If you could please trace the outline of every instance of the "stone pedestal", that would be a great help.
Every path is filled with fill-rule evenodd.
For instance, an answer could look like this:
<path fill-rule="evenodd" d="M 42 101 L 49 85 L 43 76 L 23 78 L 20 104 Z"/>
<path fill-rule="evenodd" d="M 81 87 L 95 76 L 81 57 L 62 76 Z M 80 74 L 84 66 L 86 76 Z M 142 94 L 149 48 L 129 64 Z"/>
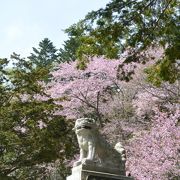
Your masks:
<path fill-rule="evenodd" d="M 72 174 L 65 179 L 68 180 L 133 180 L 133 178 L 122 175 L 122 172 L 119 171 L 119 169 L 112 169 L 111 167 L 107 168 L 99 167 L 84 165 L 79 165 L 79 166 L 72 168 Z"/>

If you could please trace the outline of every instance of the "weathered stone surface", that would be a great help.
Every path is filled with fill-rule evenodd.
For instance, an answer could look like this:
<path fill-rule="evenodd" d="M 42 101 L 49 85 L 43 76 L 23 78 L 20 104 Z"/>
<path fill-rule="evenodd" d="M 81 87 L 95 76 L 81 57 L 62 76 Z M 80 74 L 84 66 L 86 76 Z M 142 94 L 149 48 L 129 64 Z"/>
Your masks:
<path fill-rule="evenodd" d="M 75 166 L 72 170 L 72 174 L 66 178 L 68 179 L 66 180 L 133 180 L 133 178 L 120 175 L 121 173 L 117 170 L 119 169 L 115 169 L 109 168 L 110 169 L 104 168 L 100 168 L 100 167 L 96 169 L 96 167 L 92 167 L 84 165 L 80 165 L 76 167 Z M 110 172 L 111 171 L 113 172 Z"/>
<path fill-rule="evenodd" d="M 74 129 L 77 136 L 78 141 L 80 149 L 80 156 L 79 160 L 74 163 L 74 167 L 72 169 L 72 174 L 66 178 L 68 179 L 66 180 L 131 180 L 134 178 L 126 177 L 125 174 L 125 162 L 126 160 L 125 151 L 121 143 L 117 143 L 114 149 L 107 142 L 100 134 L 98 130 L 98 127 L 95 121 L 95 120 L 88 118 L 80 118 L 82 119 L 77 119 L 75 125 Z"/>
<path fill-rule="evenodd" d="M 106 167 L 111 167 L 119 169 L 124 176 L 125 172 L 125 151 L 122 146 L 119 142 L 115 147 L 115 148 L 111 147 L 107 142 L 101 135 L 98 130 L 98 127 L 94 119 L 86 118 L 81 118 L 76 120 L 75 127 L 74 129 L 76 133 L 80 149 L 80 157 L 78 161 L 74 163 L 74 167 L 79 165 L 82 164 L 87 165 L 91 164 L 92 166 L 97 165 L 95 166 Z"/>

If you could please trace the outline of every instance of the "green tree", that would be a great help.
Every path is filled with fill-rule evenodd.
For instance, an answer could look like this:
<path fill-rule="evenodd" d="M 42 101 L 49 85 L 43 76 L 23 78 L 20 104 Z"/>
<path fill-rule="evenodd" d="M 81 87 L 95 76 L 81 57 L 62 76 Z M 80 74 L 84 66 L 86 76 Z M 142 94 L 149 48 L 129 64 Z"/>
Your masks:
<path fill-rule="evenodd" d="M 33 51 L 29 57 L 28 57 L 32 62 L 33 63 L 37 66 L 40 67 L 46 67 L 52 65 L 55 61 L 56 63 L 57 57 L 57 50 L 53 44 L 48 38 L 44 38 L 39 44 L 39 47 L 37 48 L 33 47 Z"/>
<path fill-rule="evenodd" d="M 13 68 L 7 68 L 8 63 L 8 59 L 0 59 L 0 134 L 0 179 L 25 179 L 29 178 L 33 179 L 42 178 L 46 175 L 47 167 L 50 163 L 54 163 L 57 159 L 60 163 L 63 170 L 64 166 L 64 162 L 70 157 L 71 157 L 74 150 L 73 143 L 72 126 L 71 122 L 67 122 L 64 117 L 55 114 L 56 110 L 62 108 L 57 105 L 54 102 L 47 94 L 41 82 L 47 73 L 43 68 L 42 70 L 34 68 L 34 64 L 30 61 L 20 58 L 20 56 L 14 53 L 11 59 L 15 61 Z"/>
<path fill-rule="evenodd" d="M 43 71 L 47 73 L 45 74 L 44 75 L 44 79 L 42 79 L 46 82 L 48 82 L 50 77 L 50 74 L 49 74 L 53 67 L 55 63 L 56 61 L 57 63 L 57 50 L 53 44 L 48 38 L 44 38 L 40 43 L 39 41 L 39 47 L 37 48 L 33 47 L 33 52 L 28 58 L 31 62 L 33 64 L 33 68 L 34 68 L 39 71 Z"/>
<path fill-rule="evenodd" d="M 117 0 L 112 0 L 104 8 L 88 13 L 84 20 L 81 22 L 85 28 L 80 39 L 80 45 L 75 52 L 79 60 L 79 67 L 84 68 L 89 57 L 96 55 L 103 55 L 106 57 L 111 59 L 119 57 L 125 50 L 130 49 L 129 54 L 124 63 L 139 62 L 145 61 L 145 57 L 142 57 L 142 52 L 146 50 L 150 47 L 161 46 L 164 48 L 164 57 L 158 61 L 155 67 L 152 68 L 150 79 L 153 81 L 153 79 L 159 77 L 159 81 L 168 81 L 172 83 L 178 78 L 177 69 L 175 64 L 177 59 L 180 59 L 180 23 L 179 8 L 180 2 L 177 0 L 141 0 L 137 1 Z"/>
<path fill-rule="evenodd" d="M 59 51 L 58 58 L 58 62 L 65 62 L 75 61 L 77 59 L 76 52 L 81 43 L 80 38 L 85 34 L 83 33 L 85 29 L 84 25 L 81 21 L 76 24 L 74 24 L 68 28 L 64 31 L 68 36 L 69 39 L 65 41 L 64 40 L 63 48 L 60 48 Z"/>

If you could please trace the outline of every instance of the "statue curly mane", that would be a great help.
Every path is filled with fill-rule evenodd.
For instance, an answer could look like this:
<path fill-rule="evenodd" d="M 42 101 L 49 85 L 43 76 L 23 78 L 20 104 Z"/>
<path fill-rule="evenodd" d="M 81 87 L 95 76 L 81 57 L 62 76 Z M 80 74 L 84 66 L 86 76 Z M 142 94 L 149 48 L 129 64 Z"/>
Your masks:
<path fill-rule="evenodd" d="M 80 157 L 78 161 L 74 163 L 74 166 L 77 166 L 81 164 L 87 164 L 94 163 L 94 165 L 104 167 L 112 167 L 117 168 L 124 172 L 125 172 L 125 151 L 121 144 L 122 143 L 117 143 L 115 147 L 116 148 L 112 148 L 103 137 L 98 131 L 98 127 L 95 120 L 94 119 L 86 118 L 79 118 L 81 119 L 77 119 L 75 125 L 74 129 L 77 136 L 79 146 L 80 150 Z"/>

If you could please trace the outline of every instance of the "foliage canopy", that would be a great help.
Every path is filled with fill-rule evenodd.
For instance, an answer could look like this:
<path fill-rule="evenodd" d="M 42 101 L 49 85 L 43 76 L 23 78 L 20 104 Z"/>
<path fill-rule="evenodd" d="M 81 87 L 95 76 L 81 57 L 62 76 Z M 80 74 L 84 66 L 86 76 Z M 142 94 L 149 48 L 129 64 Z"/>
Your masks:
<path fill-rule="evenodd" d="M 129 50 L 128 55 L 124 63 L 139 62 L 137 63 L 146 62 L 146 55 L 142 53 L 150 47 L 161 46 L 164 48 L 164 56 L 158 61 L 156 66 L 150 71 L 150 79 L 153 83 L 158 85 L 162 81 L 168 81 L 172 83 L 178 78 L 177 67 L 175 64 L 178 59 L 180 59 L 180 25 L 179 0 L 140 0 L 136 1 L 118 0 L 112 0 L 105 7 L 87 14 L 85 18 L 72 26 L 68 29 L 69 41 L 74 38 L 78 37 L 79 45 L 76 49 L 76 56 L 79 60 L 78 68 L 85 68 L 89 58 L 95 55 L 100 56 L 102 55 L 109 59 L 119 58 L 123 52 Z M 77 36 L 75 32 L 79 31 L 79 27 L 82 27 L 81 37 Z M 156 82 L 154 81 L 158 76 L 160 81 Z"/>
<path fill-rule="evenodd" d="M 28 177 L 34 178 L 46 176 L 46 171 L 49 163 L 53 163 L 58 159 L 61 163 L 61 169 L 64 165 L 64 161 L 70 156 L 73 151 L 72 140 L 72 124 L 67 122 L 63 116 L 54 115 L 55 110 L 59 108 L 46 93 L 43 86 L 44 75 L 47 75 L 45 68 L 34 68 L 34 64 L 30 61 L 20 58 L 20 56 L 14 53 L 11 60 L 15 60 L 13 68 L 8 67 L 8 59 L 0 59 L 0 76 L 1 74 L 0 83 L 0 123 L 0 178 L 10 178 L 24 179 Z"/>

